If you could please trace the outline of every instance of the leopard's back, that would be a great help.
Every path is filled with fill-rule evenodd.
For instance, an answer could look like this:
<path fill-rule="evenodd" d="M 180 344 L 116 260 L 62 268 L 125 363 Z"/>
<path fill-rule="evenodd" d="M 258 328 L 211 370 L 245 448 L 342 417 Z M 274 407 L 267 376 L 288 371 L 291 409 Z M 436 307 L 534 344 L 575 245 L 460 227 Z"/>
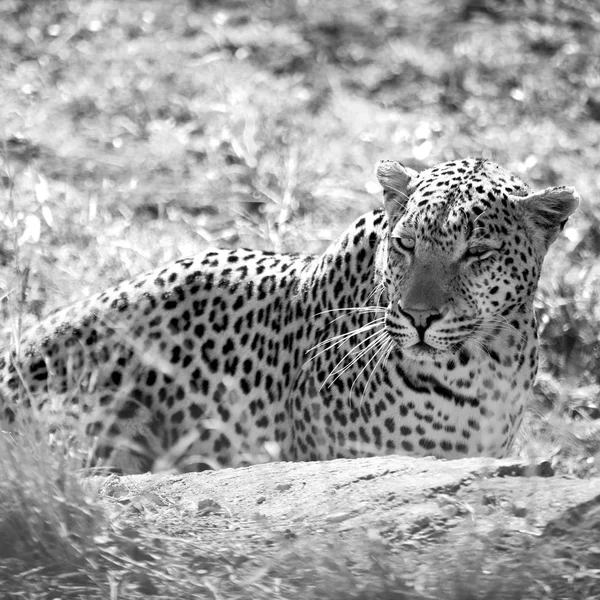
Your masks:
<path fill-rule="evenodd" d="M 193 455 L 210 465 L 230 465 L 245 455 L 250 461 L 261 453 L 265 441 L 286 442 L 282 401 L 303 353 L 297 330 L 300 325 L 310 338 L 310 324 L 306 324 L 300 306 L 302 274 L 310 258 L 240 250 L 212 250 L 192 258 L 180 260 L 54 313 L 24 335 L 17 351 L 13 350 L 0 359 L 1 393 L 6 413 L 14 412 L 15 406 L 23 403 L 74 411 L 84 418 L 89 432 L 128 439 L 151 461 L 179 443 L 178 455 Z"/>

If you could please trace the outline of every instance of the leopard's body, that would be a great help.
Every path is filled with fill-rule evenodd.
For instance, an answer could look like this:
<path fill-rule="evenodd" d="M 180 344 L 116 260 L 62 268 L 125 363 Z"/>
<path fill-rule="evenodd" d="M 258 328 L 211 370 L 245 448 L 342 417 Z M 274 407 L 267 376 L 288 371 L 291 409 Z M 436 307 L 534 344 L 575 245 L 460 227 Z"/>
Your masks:
<path fill-rule="evenodd" d="M 503 456 L 509 449 L 520 423 L 537 368 L 537 343 L 532 301 L 545 251 L 578 203 L 572 188 L 552 188 L 533 195 L 521 180 L 486 160 L 467 159 L 437 166 L 418 174 L 388 160 L 379 164 L 378 176 L 384 190 L 385 208 L 362 216 L 321 256 L 308 257 L 241 250 L 215 250 L 181 260 L 54 313 L 25 335 L 17 349 L 8 350 L 0 362 L 0 395 L 5 415 L 11 418 L 23 403 L 37 408 L 54 401 L 64 410 L 77 408 L 91 432 L 107 441 L 111 464 L 128 472 L 145 468 L 140 459 L 156 457 L 172 448 L 195 461 L 230 465 L 261 454 L 267 442 L 276 442 L 283 460 L 313 460 L 392 453 L 453 458 L 474 455 Z"/>

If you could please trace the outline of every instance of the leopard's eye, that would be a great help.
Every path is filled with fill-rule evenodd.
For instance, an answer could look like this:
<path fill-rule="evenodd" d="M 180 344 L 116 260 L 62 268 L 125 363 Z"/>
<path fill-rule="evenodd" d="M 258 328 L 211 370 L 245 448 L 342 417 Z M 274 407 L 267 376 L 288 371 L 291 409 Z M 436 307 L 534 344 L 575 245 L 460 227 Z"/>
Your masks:
<path fill-rule="evenodd" d="M 413 253 L 416 243 L 415 239 L 411 237 L 405 236 L 392 237 L 395 244 L 403 251 L 409 253 Z"/>
<path fill-rule="evenodd" d="M 494 253 L 494 249 L 484 246 L 474 246 L 467 249 L 464 255 L 465 259 L 472 259 L 481 261 L 486 259 L 490 257 Z"/>

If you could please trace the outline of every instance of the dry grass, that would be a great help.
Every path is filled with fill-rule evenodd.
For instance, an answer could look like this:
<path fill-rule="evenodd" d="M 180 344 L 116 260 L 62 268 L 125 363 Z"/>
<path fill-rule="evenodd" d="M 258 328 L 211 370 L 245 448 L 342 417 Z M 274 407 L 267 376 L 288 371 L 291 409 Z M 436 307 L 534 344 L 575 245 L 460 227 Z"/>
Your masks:
<path fill-rule="evenodd" d="M 2 180 L 6 210 L 0 212 L 0 295 L 5 339 L 50 309 L 169 260 L 212 245 L 318 252 L 357 215 L 380 202 L 371 170 L 378 157 L 394 157 L 416 168 L 465 155 L 489 156 L 539 186 L 575 184 L 585 201 L 551 252 L 539 292 L 545 368 L 522 449 L 553 454 L 559 468 L 583 477 L 595 473 L 599 449 L 600 317 L 598 313 L 600 214 L 595 198 L 600 157 L 600 10 L 593 1 L 538 0 L 534 2 L 455 0 L 443 2 L 309 0 L 196 2 L 147 0 L 138 2 L 5 0 L 0 3 L 0 59 L 3 125 Z M 330 554 L 325 540 L 322 552 L 293 546 L 284 563 L 271 562 L 250 588 L 232 574 L 240 559 L 231 547 L 230 559 L 208 557 L 197 540 L 167 540 L 152 518 L 141 518 L 138 530 L 125 529 L 118 516 L 101 509 L 94 493 L 76 477 L 69 454 L 48 450 L 42 437 L 31 432 L 16 443 L 5 436 L 0 442 L 0 575 L 6 597 L 16 598 L 229 597 L 294 597 L 304 588 L 303 598 L 508 598 L 593 597 L 580 580 L 565 588 L 560 570 L 551 577 L 540 555 L 512 556 L 508 570 L 518 561 L 523 577 L 516 590 L 500 591 L 506 572 L 492 573 L 476 561 L 466 580 L 450 557 L 432 560 L 438 567 L 420 588 L 404 576 L 414 565 L 395 564 L 386 547 L 374 547 L 371 575 L 357 575 L 343 555 L 324 566 L 310 557 Z M 248 578 L 262 568 L 249 561 Z"/>

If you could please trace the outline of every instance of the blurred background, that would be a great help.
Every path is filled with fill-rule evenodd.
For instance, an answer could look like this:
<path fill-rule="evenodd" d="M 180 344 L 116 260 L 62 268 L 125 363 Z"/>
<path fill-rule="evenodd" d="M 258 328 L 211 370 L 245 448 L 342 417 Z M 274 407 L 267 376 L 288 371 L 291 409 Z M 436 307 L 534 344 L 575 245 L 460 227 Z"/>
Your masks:
<path fill-rule="evenodd" d="M 547 259 L 538 301 L 544 361 L 525 441 L 535 445 L 541 431 L 551 452 L 574 456 L 573 471 L 588 473 L 600 448 L 600 307 L 600 234 L 597 192 L 600 182 L 600 7 L 595 0 L 370 0 L 212 0 L 178 1 L 62 0 L 58 1 L 0 0 L 0 98 L 2 203 L 0 217 L 0 296 L 5 335 L 61 304 L 82 297 L 169 260 L 213 246 L 245 246 L 282 251 L 320 252 L 359 214 L 379 205 L 379 189 L 372 172 L 379 158 L 395 158 L 416 169 L 468 155 L 488 157 L 516 172 L 533 186 L 574 185 L 584 202 Z"/>

